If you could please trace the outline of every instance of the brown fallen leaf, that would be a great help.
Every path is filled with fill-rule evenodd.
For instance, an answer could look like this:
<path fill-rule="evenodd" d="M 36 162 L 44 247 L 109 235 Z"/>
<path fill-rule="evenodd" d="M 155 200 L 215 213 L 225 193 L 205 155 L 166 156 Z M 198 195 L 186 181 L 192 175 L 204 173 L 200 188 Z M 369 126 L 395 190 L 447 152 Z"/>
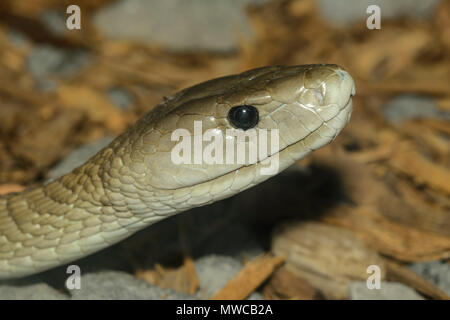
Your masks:
<path fill-rule="evenodd" d="M 446 82 L 422 82 L 421 79 L 418 79 L 414 81 L 382 82 L 360 82 L 360 85 L 358 87 L 358 95 L 366 96 L 379 95 L 389 95 L 406 93 L 419 94 L 441 96 L 450 95 L 450 89 Z"/>
<path fill-rule="evenodd" d="M 427 159 L 420 153 L 409 143 L 406 142 L 401 144 L 390 160 L 389 163 L 392 167 L 401 172 L 408 175 L 418 183 L 427 185 L 434 189 L 442 191 L 450 195 L 450 170 Z"/>
<path fill-rule="evenodd" d="M 136 272 L 136 277 L 145 280 L 150 283 L 158 286 L 162 288 L 167 288 L 175 291 L 192 295 L 198 290 L 200 283 L 194 268 L 194 264 L 192 258 L 186 257 L 182 266 L 174 269 L 164 268 L 160 265 L 156 265 L 154 269 L 148 270 L 140 270 Z"/>
<path fill-rule="evenodd" d="M 96 122 L 103 123 L 111 132 L 120 133 L 127 127 L 127 120 L 119 109 L 113 105 L 113 103 L 109 101 L 107 97 L 99 92 L 87 86 L 75 85 L 63 85 L 58 90 L 58 96 L 64 106 L 74 109 L 81 110 L 86 113 L 91 120 Z"/>
<path fill-rule="evenodd" d="M 445 98 L 447 99 L 441 99 L 437 100 L 437 104 L 438 106 L 441 110 L 445 110 L 450 111 L 450 98 Z"/>
<path fill-rule="evenodd" d="M 367 41 L 351 48 L 349 54 L 354 58 L 349 63 L 357 74 L 365 79 L 386 79 L 400 72 L 411 65 L 423 49 L 427 47 L 432 40 L 430 34 L 418 27 L 414 32 L 400 28 L 390 28 L 382 33 L 378 33 L 369 38 Z M 387 42 L 391 42 L 391 46 L 383 46 Z M 382 46 L 383 50 L 379 50 Z"/>
<path fill-rule="evenodd" d="M 436 119 L 421 119 L 420 122 L 430 127 L 447 135 L 450 135 L 450 129 L 449 122 L 447 121 Z"/>
<path fill-rule="evenodd" d="M 368 222 L 372 219 L 380 220 L 387 223 L 386 228 L 391 223 L 395 224 L 397 231 L 397 238 L 407 237 L 410 228 L 419 232 L 424 231 L 423 237 L 429 236 L 432 243 L 435 234 L 441 235 L 449 239 L 450 214 L 443 206 L 446 202 L 432 203 L 430 199 L 426 200 L 424 191 L 415 190 L 416 186 L 403 174 L 398 177 L 388 165 L 391 158 L 383 160 L 377 167 L 370 163 L 362 163 L 357 160 L 359 152 L 346 152 L 338 145 L 330 145 L 329 147 L 317 151 L 312 156 L 316 164 L 333 167 L 339 175 L 343 191 L 350 200 L 354 203 L 357 208 L 337 207 L 330 211 L 330 218 L 336 211 L 341 215 L 344 211 L 356 220 L 358 216 L 351 211 L 360 208 L 370 208 L 383 216 L 381 218 L 376 215 L 362 215 L 360 220 L 353 222 L 356 229 L 364 226 L 357 227 L 357 223 L 377 224 L 379 229 L 383 227 L 375 221 Z M 422 252 L 418 256 L 425 254 L 421 241 L 410 243 L 409 252 Z M 420 192 L 422 196 L 411 201 L 410 195 L 414 189 L 414 194 Z M 398 142 L 391 147 L 394 154 L 399 148 Z M 436 250 L 431 247 L 426 247 L 433 252 L 428 253 L 433 256 L 437 254 Z M 405 183 L 409 184 L 408 189 L 404 188 Z M 429 242 L 426 237 L 423 242 Z M 419 200 L 424 203 L 418 205 Z M 443 256 L 447 254 L 442 251 Z M 442 249 L 447 247 L 440 247 Z"/>
<path fill-rule="evenodd" d="M 310 285 L 307 281 L 290 271 L 284 266 L 283 266 L 276 270 L 263 289 L 263 295 L 265 299 L 272 300 L 284 300 L 288 299 L 293 300 L 313 300 L 322 298 L 319 290 Z"/>
<path fill-rule="evenodd" d="M 419 145 L 429 151 L 430 151 L 432 158 L 437 160 L 438 164 L 445 165 L 450 158 L 450 145 L 447 138 L 443 136 L 440 132 L 429 127 L 423 122 L 412 120 L 404 121 L 401 126 L 401 131 L 408 135 L 409 138 L 414 140 L 415 144 Z M 420 131 L 420 135 L 416 134 Z"/>
<path fill-rule="evenodd" d="M 283 257 L 273 257 L 269 255 L 264 255 L 247 263 L 242 270 L 238 273 L 236 277 L 231 280 L 218 292 L 211 298 L 214 300 L 241 300 L 245 299 L 253 292 L 272 274 L 275 269 L 283 263 L 284 259 Z"/>
<path fill-rule="evenodd" d="M 405 262 L 416 262 L 443 259 L 450 257 L 450 237 L 431 233 L 420 230 L 411 226 L 406 226 L 401 223 L 396 223 L 391 221 L 373 207 L 353 207 L 348 205 L 342 204 L 333 209 L 326 217 L 321 219 L 325 222 L 352 230 L 355 234 L 371 247 L 383 254 Z"/>
<path fill-rule="evenodd" d="M 417 291 L 429 297 L 434 299 L 449 300 L 450 298 L 446 293 L 411 270 L 406 267 L 399 264 L 395 262 L 386 259 L 385 262 L 387 269 L 386 277 L 389 280 L 401 282 L 413 288 Z"/>
<path fill-rule="evenodd" d="M 25 188 L 24 186 L 16 184 L 2 184 L 4 185 L 0 185 L 0 195 L 2 195 L 14 192 L 20 192 L 24 190 Z"/>
<path fill-rule="evenodd" d="M 197 291 L 200 286 L 200 282 L 198 278 L 197 274 L 195 270 L 194 260 L 190 257 L 185 257 L 184 264 L 189 281 L 189 294 L 192 295 Z"/>

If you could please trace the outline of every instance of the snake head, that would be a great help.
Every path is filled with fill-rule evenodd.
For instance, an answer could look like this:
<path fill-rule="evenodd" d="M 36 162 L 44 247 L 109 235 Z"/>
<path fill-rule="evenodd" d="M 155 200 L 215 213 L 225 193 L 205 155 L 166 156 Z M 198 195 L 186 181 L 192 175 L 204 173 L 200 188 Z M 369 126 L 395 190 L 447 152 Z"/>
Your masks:
<path fill-rule="evenodd" d="M 143 190 L 150 190 L 152 197 L 158 199 L 161 211 L 179 210 L 209 203 L 230 196 L 254 185 L 276 174 L 313 151 L 331 142 L 349 121 L 352 110 L 352 97 L 355 93 L 354 81 L 350 75 L 339 66 L 322 64 L 284 67 L 265 67 L 251 70 L 240 74 L 214 79 L 184 90 L 166 100 L 147 115 L 126 138 L 133 141 L 132 154 L 127 156 L 132 175 Z"/>

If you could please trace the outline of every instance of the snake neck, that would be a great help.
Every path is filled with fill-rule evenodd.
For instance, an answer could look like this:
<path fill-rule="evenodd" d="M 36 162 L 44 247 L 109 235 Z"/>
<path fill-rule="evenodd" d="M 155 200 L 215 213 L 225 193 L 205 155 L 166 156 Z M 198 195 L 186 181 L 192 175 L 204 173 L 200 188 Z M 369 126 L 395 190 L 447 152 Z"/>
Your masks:
<path fill-rule="evenodd" d="M 166 216 L 155 212 L 156 202 L 149 203 L 152 192 L 148 190 L 140 190 L 137 181 L 132 182 L 133 187 L 128 186 L 131 178 L 114 165 L 119 161 L 110 155 L 112 151 L 107 148 L 91 159 L 87 163 L 62 177 L 37 188 L 27 190 L 21 193 L 8 195 L 0 199 L 0 279 L 27 275 L 69 262 L 100 250 L 129 236 L 138 230 L 162 219 Z"/>

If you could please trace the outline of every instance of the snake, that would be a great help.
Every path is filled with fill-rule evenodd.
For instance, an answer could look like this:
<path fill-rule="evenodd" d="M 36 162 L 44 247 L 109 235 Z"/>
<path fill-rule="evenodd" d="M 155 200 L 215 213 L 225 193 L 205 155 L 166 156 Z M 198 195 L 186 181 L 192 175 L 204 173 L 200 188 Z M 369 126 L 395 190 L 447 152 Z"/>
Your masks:
<path fill-rule="evenodd" d="M 352 98 L 355 94 L 355 85 L 352 76 L 340 66 L 331 64 L 260 67 L 241 73 L 213 79 L 182 90 L 163 100 L 113 141 L 83 164 L 64 176 L 18 193 L 11 193 L 0 197 L 0 279 L 18 278 L 38 273 L 74 261 L 117 243 L 144 228 L 168 217 L 195 207 L 206 205 L 237 194 L 270 178 L 309 154 L 333 141 L 349 121 L 353 109 Z M 227 161 L 177 161 L 173 157 L 175 148 L 183 141 L 188 146 L 189 141 L 197 141 L 197 147 L 178 152 L 181 158 L 195 158 L 199 146 L 211 151 L 211 156 L 230 151 L 223 146 L 242 141 L 245 161 L 236 161 L 237 153 Z M 262 152 L 250 161 L 251 141 L 251 132 L 265 132 L 275 142 L 267 153 Z M 180 129 L 192 134 L 191 139 L 183 135 L 174 140 L 174 132 Z M 264 173 L 262 169 L 267 168 L 269 162 L 276 160 L 277 170 Z M 201 124 L 201 130 L 195 134 L 195 124 Z M 240 139 L 237 133 L 244 133 L 244 139 Z M 211 133 L 209 140 L 205 138 L 207 132 Z"/>

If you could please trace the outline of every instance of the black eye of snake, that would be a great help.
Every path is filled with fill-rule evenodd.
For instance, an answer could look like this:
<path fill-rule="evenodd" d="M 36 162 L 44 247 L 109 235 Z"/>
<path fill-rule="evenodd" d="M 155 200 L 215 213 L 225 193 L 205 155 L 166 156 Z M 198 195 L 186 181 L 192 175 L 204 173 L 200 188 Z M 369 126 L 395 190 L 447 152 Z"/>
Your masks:
<path fill-rule="evenodd" d="M 232 125 L 236 128 L 246 130 L 252 128 L 256 126 L 259 120 L 259 114 L 258 109 L 250 105 L 239 105 L 241 106 L 236 106 L 230 109 L 228 113 L 228 118 Z"/>

